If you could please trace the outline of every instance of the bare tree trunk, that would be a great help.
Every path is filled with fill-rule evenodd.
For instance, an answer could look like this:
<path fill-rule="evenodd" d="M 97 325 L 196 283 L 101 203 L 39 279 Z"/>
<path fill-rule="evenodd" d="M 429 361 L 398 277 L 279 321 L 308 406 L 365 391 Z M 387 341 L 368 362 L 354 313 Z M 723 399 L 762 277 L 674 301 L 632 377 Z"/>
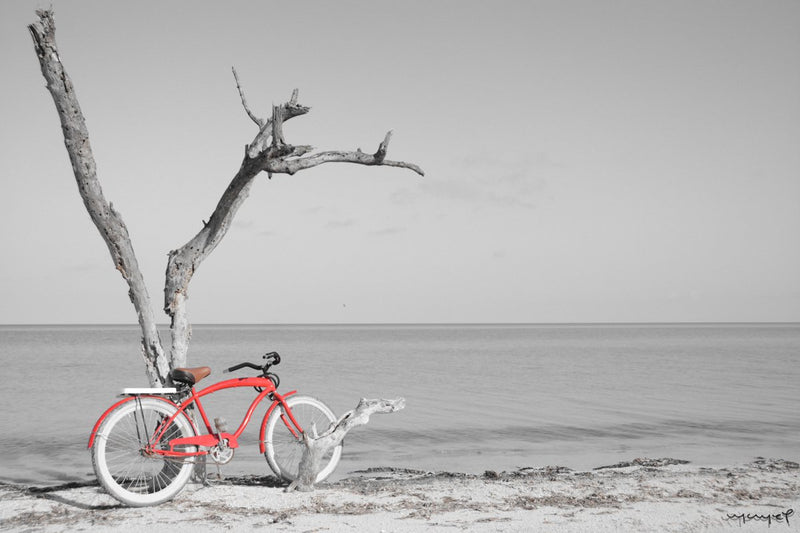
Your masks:
<path fill-rule="evenodd" d="M 185 366 L 191 332 L 187 311 L 188 286 L 199 265 L 217 246 L 227 233 L 238 210 L 248 195 L 253 180 L 260 172 L 290 174 L 325 163 L 338 162 L 399 167 L 425 175 L 415 164 L 385 160 L 390 131 L 374 155 L 361 152 L 331 151 L 308 155 L 313 149 L 309 146 L 295 146 L 285 143 L 282 126 L 284 121 L 308 113 L 310 108 L 297 104 L 298 91 L 294 91 L 290 101 L 280 106 L 273 106 L 271 120 L 259 119 L 249 108 L 235 70 L 233 72 L 244 109 L 258 127 L 258 132 L 252 142 L 246 146 L 243 162 L 219 201 L 209 219 L 192 239 L 179 249 L 170 252 L 165 276 L 164 309 L 170 318 L 171 344 L 169 359 L 165 355 L 158 333 L 151 301 L 145 286 L 126 227 L 121 217 L 105 199 L 97 175 L 85 121 L 69 78 L 61 63 L 55 40 L 55 26 L 51 10 L 37 10 L 39 21 L 29 26 L 44 77 L 60 117 L 66 145 L 80 193 L 89 214 L 107 245 L 115 265 L 129 286 L 129 294 L 137 313 L 143 336 L 142 343 L 148 378 L 153 385 L 168 384 L 170 368 Z"/>
<path fill-rule="evenodd" d="M 51 11 L 38 10 L 39 22 L 29 26 L 43 75 L 47 82 L 47 88 L 52 96 L 61 122 L 65 143 L 79 191 L 90 217 L 100 233 L 108 248 L 115 266 L 129 286 L 129 296 L 136 310 L 142 333 L 142 350 L 148 378 L 152 385 L 162 384 L 166 381 L 169 365 L 164 355 L 149 294 L 144 283 L 127 229 L 120 215 L 105 198 L 97 176 L 96 166 L 89 140 L 88 130 L 71 81 L 60 60 L 55 40 L 55 27 Z"/>
<path fill-rule="evenodd" d="M 316 436 L 316 427 L 312 425 L 310 429 L 303 434 L 303 439 L 305 446 L 299 465 L 298 477 L 287 487 L 286 491 L 298 490 L 303 491 L 312 491 L 318 474 L 321 469 L 321 461 L 326 452 L 336 447 L 350 430 L 357 426 L 368 423 L 370 415 L 376 413 L 390 413 L 405 408 L 405 399 L 399 398 L 394 400 L 380 399 L 373 399 L 369 400 L 362 398 L 356 408 L 343 415 L 336 424 L 320 436 Z"/>

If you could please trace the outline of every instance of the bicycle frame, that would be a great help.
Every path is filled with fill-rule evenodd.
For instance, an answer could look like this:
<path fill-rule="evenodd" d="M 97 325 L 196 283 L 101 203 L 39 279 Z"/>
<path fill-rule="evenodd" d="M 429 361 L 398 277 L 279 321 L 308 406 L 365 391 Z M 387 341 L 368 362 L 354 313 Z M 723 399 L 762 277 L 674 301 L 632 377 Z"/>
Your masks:
<path fill-rule="evenodd" d="M 264 417 L 259 436 L 259 446 L 261 454 L 265 452 L 264 444 L 266 421 L 274 409 L 279 405 L 283 407 L 285 415 L 281 415 L 282 420 L 294 436 L 299 438 L 303 431 L 284 400 L 297 392 L 294 390 L 282 395 L 278 393 L 273 382 L 266 377 L 243 377 L 221 381 L 197 392 L 193 386 L 189 396 L 177 404 L 162 396 L 144 395 L 135 395 L 117 402 L 104 412 L 95 424 L 90 437 L 88 448 L 92 447 L 99 427 L 108 415 L 119 406 L 129 401 L 135 401 L 142 397 L 156 397 L 173 405 L 177 410 L 172 416 L 164 420 L 151 436 L 146 452 L 152 454 L 178 458 L 205 455 L 209 452 L 198 448 L 202 447 L 210 448 L 226 441 L 229 448 L 239 447 L 238 439 L 249 423 L 255 410 L 265 397 L 271 396 L 272 403 Z M 243 419 L 233 434 L 225 432 L 219 433 L 214 431 L 203 407 L 200 398 L 221 390 L 239 387 L 257 387 L 262 389 L 250 405 Z M 169 441 L 169 450 L 155 449 L 151 444 L 159 442 L 164 433 L 177 417 L 186 416 L 195 428 L 196 433 L 200 433 L 192 418 L 185 413 L 190 405 L 196 405 L 207 433 Z M 185 452 L 173 450 L 175 446 L 197 446 L 198 450 L 194 452 Z"/>

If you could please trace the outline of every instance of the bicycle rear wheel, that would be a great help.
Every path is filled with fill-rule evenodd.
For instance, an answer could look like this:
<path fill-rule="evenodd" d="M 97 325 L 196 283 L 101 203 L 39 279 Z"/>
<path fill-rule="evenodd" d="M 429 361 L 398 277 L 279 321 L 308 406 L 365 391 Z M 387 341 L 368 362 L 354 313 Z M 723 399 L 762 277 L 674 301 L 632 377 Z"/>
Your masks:
<path fill-rule="evenodd" d="M 290 482 L 297 478 L 299 465 L 304 449 L 302 434 L 294 435 L 289 428 L 291 424 L 287 417 L 283 418 L 284 411 L 282 407 L 278 406 L 272 412 L 266 423 L 265 440 L 265 457 L 270 467 L 276 475 Z M 315 423 L 317 431 L 321 434 L 337 421 L 332 411 L 322 402 L 312 397 L 304 396 L 290 396 L 286 401 L 293 415 L 300 425 L 302 430 L 309 430 Z M 342 451 L 341 443 L 325 455 L 321 463 L 322 467 L 315 482 L 320 482 L 329 476 L 335 469 L 338 464 Z"/>
<path fill-rule="evenodd" d="M 97 432 L 92 450 L 92 459 L 95 472 L 100 483 L 110 495 L 126 505 L 133 506 L 157 505 L 174 497 L 184 488 L 190 477 L 194 466 L 193 457 L 184 460 L 145 452 L 148 443 L 160 433 L 163 425 L 176 411 L 175 406 L 166 400 L 153 397 L 146 397 L 126 402 L 110 413 Z M 195 429 L 185 414 L 180 414 L 163 432 L 163 437 L 152 447 L 164 450 L 169 449 L 169 441 L 173 439 L 196 436 Z M 197 446 L 176 446 L 175 451 L 192 452 L 197 451 Z"/>

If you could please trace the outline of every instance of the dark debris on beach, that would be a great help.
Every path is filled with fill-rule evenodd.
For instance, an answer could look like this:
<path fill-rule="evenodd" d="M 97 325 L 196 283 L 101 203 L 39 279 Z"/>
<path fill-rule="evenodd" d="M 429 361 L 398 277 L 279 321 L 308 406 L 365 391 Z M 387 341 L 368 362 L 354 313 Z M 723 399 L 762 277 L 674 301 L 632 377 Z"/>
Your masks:
<path fill-rule="evenodd" d="M 689 464 L 691 461 L 669 458 L 652 459 L 644 458 L 637 458 L 630 461 L 621 462 L 616 464 L 597 467 L 592 470 L 596 470 L 622 468 L 637 467 L 635 466 L 644 467 L 655 468 L 673 465 L 680 465 Z"/>
<path fill-rule="evenodd" d="M 356 515 L 386 512 L 405 518 L 429 520 L 445 513 L 462 510 L 482 513 L 478 520 L 494 520 L 504 512 L 556 508 L 572 514 L 583 509 L 600 509 L 601 513 L 615 512 L 640 502 L 671 503 L 677 505 L 713 505 L 732 510 L 755 505 L 779 505 L 793 501 L 800 492 L 799 464 L 790 460 L 758 458 L 748 464 L 725 467 L 671 468 L 676 465 L 686 465 L 688 461 L 667 458 L 655 459 L 640 458 L 588 471 L 575 471 L 562 466 L 529 467 L 500 472 L 488 470 L 481 474 L 439 472 L 389 467 L 350 472 L 348 478 L 320 485 L 318 494 L 296 500 L 297 504 L 284 508 L 241 506 L 224 499 L 209 501 L 188 497 L 162 504 L 164 510 L 178 512 L 181 521 L 205 525 L 258 518 L 259 528 L 278 523 L 291 524 L 295 517 L 314 515 Z M 144 511 L 132 510 L 118 504 L 111 505 L 83 499 L 94 483 L 80 482 L 39 489 L 0 482 L 0 500 L 19 501 L 32 497 L 56 502 L 50 510 L 26 510 L 0 520 L 0 529 L 40 527 L 45 524 L 69 528 L 82 524 L 105 527 L 114 520 L 150 516 Z M 282 488 L 286 483 L 273 476 L 234 476 L 210 481 L 209 486 Z M 337 500 L 336 493 L 351 493 L 350 497 Z"/>

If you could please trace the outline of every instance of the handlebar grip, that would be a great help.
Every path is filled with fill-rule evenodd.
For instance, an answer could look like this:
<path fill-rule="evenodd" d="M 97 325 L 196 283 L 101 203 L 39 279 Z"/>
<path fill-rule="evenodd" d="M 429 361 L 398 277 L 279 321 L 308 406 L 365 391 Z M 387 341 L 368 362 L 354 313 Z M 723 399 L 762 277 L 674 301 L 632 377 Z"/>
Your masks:
<path fill-rule="evenodd" d="M 223 370 L 223 373 L 227 373 L 231 372 L 247 367 L 259 370 L 262 368 L 258 366 L 248 362 L 244 362 L 233 366 L 225 370 Z"/>

